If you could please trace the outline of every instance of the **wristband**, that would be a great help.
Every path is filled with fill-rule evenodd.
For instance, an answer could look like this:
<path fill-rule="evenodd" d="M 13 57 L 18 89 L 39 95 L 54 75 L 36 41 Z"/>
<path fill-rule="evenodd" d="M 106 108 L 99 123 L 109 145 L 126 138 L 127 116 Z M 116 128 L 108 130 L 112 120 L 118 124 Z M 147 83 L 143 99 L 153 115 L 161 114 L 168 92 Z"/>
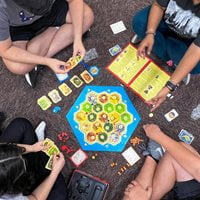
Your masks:
<path fill-rule="evenodd" d="M 168 80 L 165 86 L 172 92 L 175 91 L 178 87 L 178 85 L 173 83 L 173 82 L 169 80 L 169 82 Z"/>
<path fill-rule="evenodd" d="M 145 36 L 146 35 L 152 34 L 154 36 L 157 34 L 154 32 L 147 32 L 149 31 L 145 32 Z"/>

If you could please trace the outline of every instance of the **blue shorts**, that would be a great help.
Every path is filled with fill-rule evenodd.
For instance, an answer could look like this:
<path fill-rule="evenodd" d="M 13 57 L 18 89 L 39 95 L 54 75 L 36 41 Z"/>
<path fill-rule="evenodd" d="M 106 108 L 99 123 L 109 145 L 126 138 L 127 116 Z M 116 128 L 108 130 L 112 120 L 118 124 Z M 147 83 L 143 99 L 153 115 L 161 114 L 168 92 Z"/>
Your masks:
<path fill-rule="evenodd" d="M 12 41 L 29 41 L 39 33 L 49 27 L 52 27 L 61 26 L 65 23 L 66 19 L 66 16 L 69 8 L 67 3 L 66 0 L 57 0 L 53 5 L 51 11 L 46 15 L 35 21 L 31 24 L 23 26 L 17 26 L 19 27 L 14 26 L 10 26 L 10 36 Z"/>

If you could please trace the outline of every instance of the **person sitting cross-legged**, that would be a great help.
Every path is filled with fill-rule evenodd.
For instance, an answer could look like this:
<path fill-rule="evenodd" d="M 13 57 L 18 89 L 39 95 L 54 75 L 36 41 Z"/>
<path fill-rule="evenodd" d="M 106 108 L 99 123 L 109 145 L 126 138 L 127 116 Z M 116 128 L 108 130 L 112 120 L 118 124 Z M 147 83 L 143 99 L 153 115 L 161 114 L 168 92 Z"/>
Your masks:
<path fill-rule="evenodd" d="M 155 0 L 152 5 L 145 8 L 137 13 L 133 18 L 132 24 L 133 30 L 136 34 L 133 38 L 132 42 L 135 43 L 140 40 L 138 51 L 138 57 L 145 57 L 146 55 L 150 55 L 151 51 L 164 62 L 172 61 L 175 70 L 171 76 L 170 80 L 166 84 L 158 93 L 158 94 L 148 102 L 153 105 L 152 111 L 161 105 L 165 100 L 168 93 L 174 91 L 182 80 L 188 85 L 190 78 L 190 73 L 195 74 L 200 74 L 200 4 L 200 0 Z"/>
<path fill-rule="evenodd" d="M 45 146 L 43 144 L 43 140 L 38 142 L 37 137 L 32 125 L 27 119 L 21 118 L 16 118 L 10 123 L 6 129 L 1 132 L 0 137 L 0 200 L 47 200 L 66 200 L 68 196 L 67 191 L 67 187 L 63 175 L 60 173 L 65 163 L 64 155 L 60 153 L 53 155 L 52 171 L 46 169 L 45 166 L 49 158 L 42 150 L 45 150 Z M 40 126 L 37 131 L 44 132 L 44 127 Z M 45 133 L 40 133 L 41 135 Z"/>
<path fill-rule="evenodd" d="M 174 199 L 181 200 L 196 200 L 200 199 L 200 156 L 196 150 L 191 146 L 181 142 L 177 142 L 169 137 L 164 133 L 160 129 L 157 125 L 153 124 L 148 124 L 143 126 L 146 134 L 150 139 L 147 149 L 144 153 L 146 156 L 146 158 L 140 172 L 135 180 L 130 183 L 125 190 L 123 200 L 160 200 L 167 193 L 172 190 L 174 191 Z"/>
<path fill-rule="evenodd" d="M 93 23 L 94 17 L 92 10 L 83 0 L 8 0 L 0 0 L 0 56 L 8 69 L 13 73 L 21 75 L 26 74 L 26 79 L 30 86 L 34 87 L 37 75 L 40 69 L 38 66 L 42 65 L 47 66 L 56 73 L 60 74 L 67 73 L 68 70 L 61 66 L 65 66 L 66 62 L 53 58 L 52 57 L 66 47 L 73 43 L 73 58 L 78 54 L 83 57 L 85 54 L 85 49 L 82 40 L 82 34 L 86 32 L 90 28 Z"/>

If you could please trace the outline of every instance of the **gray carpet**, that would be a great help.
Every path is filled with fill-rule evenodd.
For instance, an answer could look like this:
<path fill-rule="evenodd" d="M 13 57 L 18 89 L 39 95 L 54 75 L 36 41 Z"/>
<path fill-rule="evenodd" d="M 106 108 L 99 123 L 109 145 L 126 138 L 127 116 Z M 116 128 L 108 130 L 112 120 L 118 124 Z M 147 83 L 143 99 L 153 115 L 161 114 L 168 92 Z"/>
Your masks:
<path fill-rule="evenodd" d="M 32 121 L 35 127 L 41 120 L 47 121 L 47 136 L 53 139 L 59 147 L 63 144 L 59 142 L 57 135 L 63 131 L 67 131 L 70 135 L 70 139 L 66 144 L 76 150 L 80 148 L 65 118 L 66 114 L 81 91 L 83 87 L 77 89 L 67 81 L 65 82 L 73 89 L 73 93 L 68 97 L 63 97 L 61 102 L 58 105 L 62 107 L 62 111 L 58 114 L 53 114 L 50 108 L 46 111 L 42 111 L 36 102 L 40 96 L 47 95 L 50 90 L 57 88 L 59 84 L 54 74 L 49 69 L 44 69 L 40 75 L 36 89 L 31 89 L 26 83 L 23 76 L 18 76 L 11 74 L 0 62 L 0 110 L 5 111 L 7 118 L 4 127 L 15 117 L 25 117 Z M 132 35 L 131 24 L 131 19 L 133 14 L 150 3 L 152 1 L 142 0 L 109 0 L 88 0 L 87 2 L 91 5 L 96 16 L 94 25 L 91 29 L 90 35 L 84 42 L 86 49 L 96 48 L 99 57 L 88 64 L 97 65 L 101 68 L 101 74 L 91 83 L 94 85 L 120 85 L 120 82 L 113 77 L 105 68 L 110 63 L 113 58 L 109 54 L 108 49 L 118 43 L 122 48 L 129 42 Z M 174 93 L 174 98 L 165 102 L 155 113 L 153 118 L 148 117 L 149 111 L 149 107 L 131 91 L 126 87 L 126 91 L 140 114 L 142 119 L 140 124 L 133 135 L 143 138 L 146 143 L 147 140 L 142 129 L 143 124 L 151 122 L 159 124 L 162 129 L 174 139 L 178 139 L 177 135 L 181 129 L 185 129 L 192 133 L 195 137 L 192 145 L 198 149 L 200 140 L 199 135 L 200 120 L 196 121 L 190 118 L 191 111 L 199 104 L 200 88 L 199 86 L 200 76 L 192 76 L 191 83 L 187 86 L 181 85 L 178 90 Z M 126 186 L 137 174 L 143 162 L 143 158 L 136 164 L 122 175 L 118 177 L 117 172 L 126 163 L 120 153 L 108 153 L 100 152 L 95 160 L 90 159 L 94 152 L 88 152 L 89 158 L 80 168 L 82 170 L 107 181 L 111 185 L 105 200 L 121 200 L 123 193 Z M 127 29 L 127 30 L 114 36 L 109 25 L 122 19 Z M 68 158 L 71 154 L 65 156 L 66 158 L 66 164 L 63 172 L 67 182 L 74 167 Z M 170 123 L 165 120 L 164 114 L 174 108 L 179 112 L 179 117 Z M 71 56 L 72 48 L 70 47 L 56 56 L 63 60 L 67 60 Z M 84 69 L 80 67 L 74 69 L 70 74 L 80 74 Z M 117 167 L 111 169 L 110 165 L 113 161 L 118 163 Z M 137 147 L 135 149 L 141 156 L 141 150 Z M 128 142 L 126 148 L 132 145 Z"/>

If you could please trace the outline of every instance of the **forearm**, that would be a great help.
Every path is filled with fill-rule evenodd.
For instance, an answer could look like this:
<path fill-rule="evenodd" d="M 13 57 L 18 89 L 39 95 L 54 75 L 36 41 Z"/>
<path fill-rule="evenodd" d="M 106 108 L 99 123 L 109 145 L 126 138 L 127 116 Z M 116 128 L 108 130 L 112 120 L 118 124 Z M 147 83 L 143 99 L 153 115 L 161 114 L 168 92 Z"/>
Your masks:
<path fill-rule="evenodd" d="M 33 54 L 27 51 L 17 47 L 13 46 L 11 46 L 4 52 L 3 52 L 1 56 L 6 59 L 16 62 L 21 63 L 33 64 L 37 64 L 46 65 L 47 62 L 45 61 L 49 58 L 47 58 Z"/>
<path fill-rule="evenodd" d="M 29 200 L 34 200 L 32 199 L 41 200 L 46 200 L 56 180 L 58 176 L 58 173 L 53 173 L 53 170 L 50 175 L 33 191 L 31 195 L 28 196 Z"/>
<path fill-rule="evenodd" d="M 171 78 L 172 82 L 177 84 L 180 83 L 183 78 L 197 65 L 200 60 L 200 47 L 199 47 L 192 43 L 185 54 L 183 58 L 182 58 L 175 71 L 172 75 Z"/>
<path fill-rule="evenodd" d="M 154 2 L 150 10 L 149 16 L 148 19 L 147 29 L 146 31 L 150 33 L 155 33 L 158 26 L 164 14 L 164 10 L 159 6 L 158 5 L 156 2 Z"/>
<path fill-rule="evenodd" d="M 22 144 L 17 144 L 17 146 L 24 148 L 24 150 L 23 154 L 25 154 L 29 153 L 34 152 L 33 147 L 32 149 L 32 145 Z"/>
<path fill-rule="evenodd" d="M 74 40 L 82 40 L 83 26 L 83 13 L 84 11 L 83 0 L 71 0 L 67 1 L 69 2 L 69 11 L 71 16 L 73 28 L 74 34 Z"/>
<path fill-rule="evenodd" d="M 200 157 L 192 152 L 188 149 L 178 142 L 177 142 L 166 135 L 162 133 L 163 134 L 159 134 L 159 138 L 158 136 L 155 140 L 164 147 L 175 160 L 189 173 L 197 180 L 200 181 Z"/>

